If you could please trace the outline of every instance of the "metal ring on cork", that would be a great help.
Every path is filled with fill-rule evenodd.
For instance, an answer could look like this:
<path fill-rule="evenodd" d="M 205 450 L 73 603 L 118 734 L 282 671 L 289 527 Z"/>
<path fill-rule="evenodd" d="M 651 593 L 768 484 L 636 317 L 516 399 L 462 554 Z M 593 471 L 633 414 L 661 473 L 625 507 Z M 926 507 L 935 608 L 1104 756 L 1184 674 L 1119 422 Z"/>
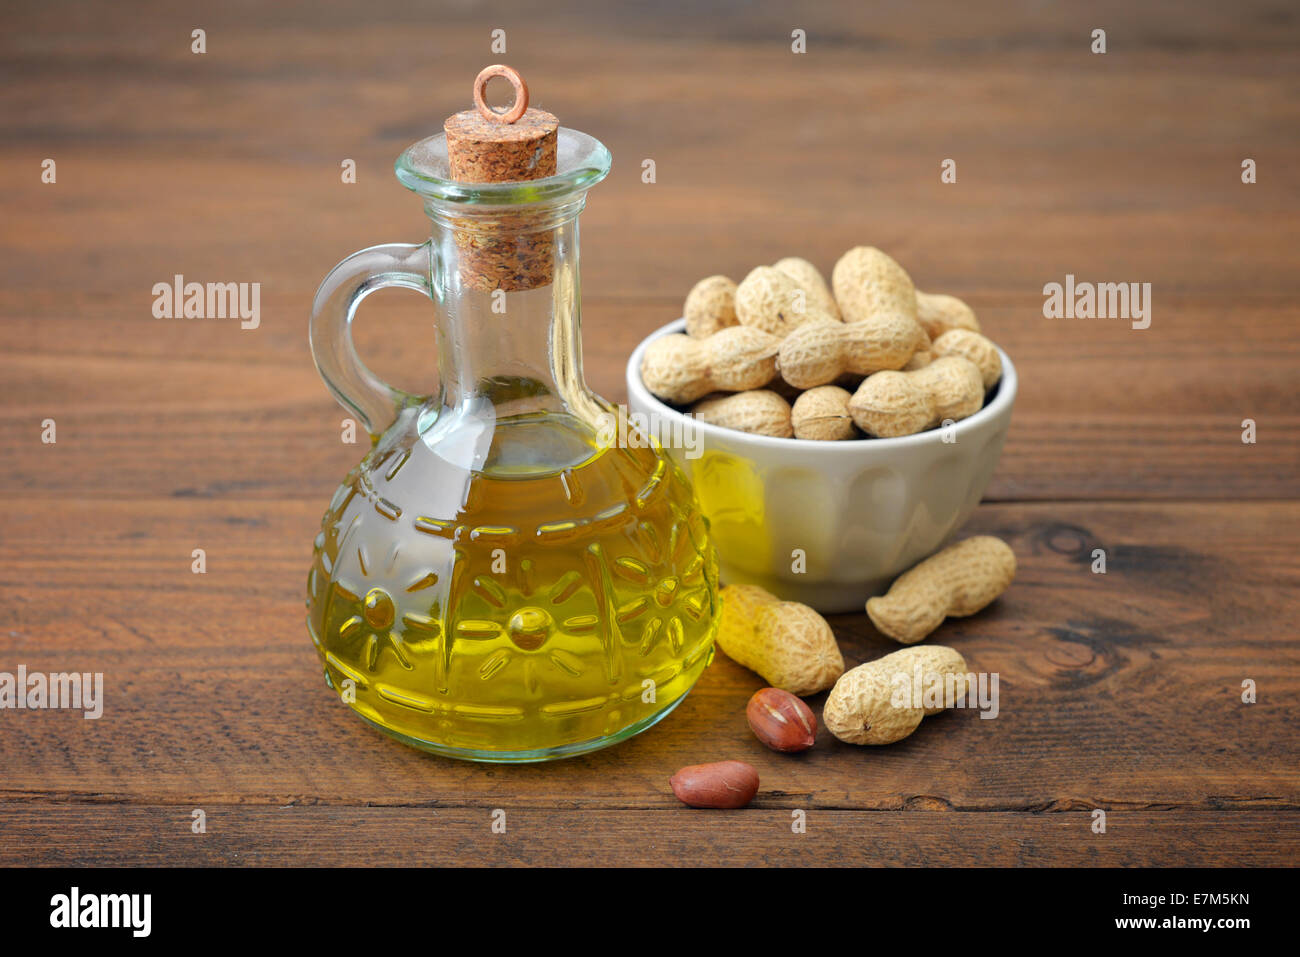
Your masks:
<path fill-rule="evenodd" d="M 517 71 L 510 67 L 502 64 L 495 64 L 484 68 L 475 79 L 473 87 L 473 98 L 478 111 L 484 118 L 497 123 L 512 124 L 519 120 L 528 109 L 529 98 L 527 85 Z M 515 98 L 513 105 L 507 110 L 500 113 L 487 105 L 484 94 L 489 80 L 498 76 L 506 78 L 514 88 Z"/>

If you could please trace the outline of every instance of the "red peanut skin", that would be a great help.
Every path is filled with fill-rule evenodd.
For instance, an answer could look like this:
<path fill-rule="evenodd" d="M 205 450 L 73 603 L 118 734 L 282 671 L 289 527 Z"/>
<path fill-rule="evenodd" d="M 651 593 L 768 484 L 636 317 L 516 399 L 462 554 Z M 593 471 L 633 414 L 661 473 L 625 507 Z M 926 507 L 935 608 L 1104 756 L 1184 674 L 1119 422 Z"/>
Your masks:
<path fill-rule="evenodd" d="M 699 808 L 732 809 L 743 807 L 753 799 L 759 787 L 759 778 L 756 770 L 747 763 L 736 761 L 721 762 L 683 767 L 670 778 L 670 784 L 676 797 L 689 806 Z"/>
<path fill-rule="evenodd" d="M 747 703 L 746 716 L 753 733 L 765 745 L 775 751 L 786 753 L 800 753 L 814 746 L 817 727 L 816 717 L 806 703 L 792 693 L 776 688 L 765 688 L 755 693 Z"/>

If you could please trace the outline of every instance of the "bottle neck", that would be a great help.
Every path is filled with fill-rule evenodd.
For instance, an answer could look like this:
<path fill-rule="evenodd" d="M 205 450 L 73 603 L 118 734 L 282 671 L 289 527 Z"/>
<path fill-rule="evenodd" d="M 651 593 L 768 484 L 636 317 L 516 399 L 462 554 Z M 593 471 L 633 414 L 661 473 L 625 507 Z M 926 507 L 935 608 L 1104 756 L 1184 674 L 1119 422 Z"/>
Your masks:
<path fill-rule="evenodd" d="M 496 418 L 539 412 L 571 412 L 586 420 L 593 413 L 594 401 L 585 384 L 581 370 L 578 217 L 586 198 L 584 193 L 557 203 L 523 207 L 477 207 L 431 202 L 426 205 L 432 222 L 432 287 L 436 307 L 441 407 L 492 406 Z"/>

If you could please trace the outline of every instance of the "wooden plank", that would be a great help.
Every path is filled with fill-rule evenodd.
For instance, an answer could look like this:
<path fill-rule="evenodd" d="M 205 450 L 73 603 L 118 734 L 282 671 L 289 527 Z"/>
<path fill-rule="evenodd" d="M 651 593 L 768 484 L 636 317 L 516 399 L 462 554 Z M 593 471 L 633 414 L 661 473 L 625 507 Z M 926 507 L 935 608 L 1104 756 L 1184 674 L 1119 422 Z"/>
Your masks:
<path fill-rule="evenodd" d="M 1296 296 L 1300 193 L 1286 171 L 1297 164 L 1297 24 L 1280 9 L 1245 19 L 1168 0 L 1138 12 L 1116 0 L 1108 11 L 1059 8 L 969 11 L 970 4 L 808 11 L 809 53 L 789 52 L 790 15 L 775 7 L 738 16 L 684 12 L 665 36 L 583 14 L 580 31 L 561 13 L 541 24 L 527 4 L 492 11 L 515 40 L 509 57 L 532 81 L 540 103 L 610 143 L 616 171 L 595 193 L 584 221 L 588 288 L 603 295 L 678 301 L 701 272 L 734 273 L 797 251 L 825 265 L 849 245 L 867 241 L 893 251 L 923 285 L 967 295 L 1024 296 L 1065 275 L 1153 282 L 1158 295 Z M 488 57 L 488 23 L 475 14 L 439 18 L 437 31 L 411 29 L 405 17 L 335 14 L 334 27 L 240 14 L 209 13 L 210 52 L 189 53 L 189 23 L 165 8 L 150 16 L 86 12 L 87 31 L 69 37 L 61 16 L 16 12 L 0 48 L 0 66 L 25 80 L 0 89 L 0 161 L 20 171 L 6 183 L 7 227 L 0 243 L 0 314 L 146 315 L 151 284 L 174 274 L 253 281 L 304 302 L 326 270 L 345 253 L 368 244 L 419 237 L 426 228 L 415 201 L 391 179 L 394 155 L 468 100 L 469 80 Z M 49 284 L 47 263 L 94 262 L 74 283 Z M 1112 47 L 1104 57 L 1089 53 L 1091 29 L 1108 16 Z M 47 156 L 61 163 L 58 185 L 41 184 L 38 164 Z M 1240 183 L 1240 162 L 1249 155 L 1261 165 L 1258 184 Z M 358 162 L 358 184 L 339 181 L 343 158 Z M 958 183 L 941 184 L 939 163 L 958 161 Z M 640 181 L 645 158 L 658 164 L 653 186 Z"/>
<path fill-rule="evenodd" d="M 10 456 L 0 489 L 32 496 L 172 497 L 177 496 L 299 497 L 322 504 L 365 448 L 340 442 L 344 413 L 329 397 L 311 365 L 303 309 L 281 302 L 266 314 L 262 328 L 245 331 L 219 321 L 99 320 L 89 335 L 84 319 L 0 320 L 0 375 L 13 391 L 0 413 L 0 444 Z M 1067 348 L 1029 300 L 984 323 L 1017 363 L 1022 387 L 1003 457 L 987 496 L 991 500 L 1179 498 L 1292 498 L 1300 494 L 1300 416 L 1290 398 L 1300 345 L 1294 334 L 1300 315 L 1294 303 L 1236 304 L 1185 299 L 1176 304 L 1177 319 L 1144 332 L 1075 324 L 1068 329 L 1091 340 Z M 357 346 L 381 375 L 415 392 L 436 387 L 436 360 L 429 311 L 416 297 L 391 294 L 360 321 Z M 590 302 L 585 335 L 586 366 L 591 387 L 615 401 L 625 400 L 625 360 L 641 337 L 675 315 L 669 305 Z M 49 416 L 58 423 L 58 445 L 41 443 L 41 423 Z M 1257 423 L 1257 443 L 1243 445 L 1241 422 L 1249 417 Z"/>
<path fill-rule="evenodd" d="M 676 810 L 573 810 L 517 808 L 369 807 L 205 805 L 207 833 L 191 833 L 193 805 L 14 804 L 0 801 L 0 866 L 486 866 L 918 866 L 997 867 L 1086 866 L 1289 866 L 1300 849 L 1293 815 L 1255 810 L 1220 812 L 1145 809 L 1109 813 L 1105 834 L 1093 833 L 1090 813 L 953 813 L 925 810 L 890 812 L 812 810 L 805 815 L 806 832 L 794 834 L 789 810 L 758 805 L 736 812 Z M 493 810 L 505 811 L 505 834 L 490 832 Z"/>
<path fill-rule="evenodd" d="M 994 533 L 1011 542 L 1021 564 L 1017 582 L 992 608 L 974 618 L 947 623 L 931 640 L 958 647 L 974 670 L 1000 674 L 1000 715 L 989 721 L 966 709 L 931 719 L 896 747 L 860 750 L 821 734 L 818 748 L 795 760 L 768 752 L 750 735 L 742 710 L 761 679 L 720 655 L 682 706 L 661 726 L 617 748 L 548 766 L 493 768 L 427 757 L 368 729 L 327 691 L 303 625 L 301 598 L 317 509 L 292 502 L 175 500 L 164 502 L 79 501 L 33 511 L 9 504 L 1 510 L 0 587 L 9 613 L 0 640 L 3 669 L 102 671 L 106 682 L 105 716 L 95 722 L 67 712 L 3 712 L 3 795 L 153 802 L 353 803 L 457 805 L 508 802 L 515 807 L 675 807 L 666 779 L 680 765 L 734 756 L 755 764 L 777 806 L 896 809 L 917 804 L 969 810 L 1077 809 L 1085 807 L 1300 808 L 1300 748 L 1293 730 L 1300 717 L 1300 655 L 1293 639 L 1300 580 L 1300 505 L 999 505 L 980 508 L 968 531 Z M 850 664 L 896 649 L 859 614 L 833 619 Z M 190 573 L 190 550 L 207 549 L 207 574 Z M 1089 571 L 1096 546 L 1109 554 L 1105 576 Z M 1258 682 L 1258 704 L 1241 704 L 1242 681 Z"/>
<path fill-rule="evenodd" d="M 872 241 L 899 256 L 923 287 L 965 295 L 1022 369 L 1023 397 L 991 498 L 1286 498 L 1300 488 L 1300 419 L 1288 401 L 1295 362 L 1300 189 L 1276 171 L 1297 165 L 1296 24 L 1268 7 L 1229 20 L 1212 5 L 1154 4 L 1148 9 L 975 11 L 953 2 L 932 16 L 909 9 L 804 11 L 811 51 L 800 59 L 788 52 L 788 14 L 776 6 L 747 7 L 744 19 L 690 12 L 667 44 L 658 19 L 627 28 L 635 13 L 538 24 L 524 6 L 493 11 L 516 38 L 512 57 L 569 123 L 599 133 L 619 156 L 613 176 L 594 193 L 583 223 L 588 377 L 601 394 L 621 399 L 623 358 L 645 333 L 677 315 L 683 294 L 703 271 L 734 274 L 795 251 L 827 268 L 847 245 Z M 438 110 L 411 82 L 453 100 L 477 67 L 486 31 L 475 14 L 445 17 L 434 40 L 392 15 L 352 21 L 346 5 L 332 5 L 311 30 L 248 10 L 211 19 L 212 50 L 197 58 L 167 8 L 131 17 L 83 11 L 90 32 L 72 35 L 39 8 L 14 13 L 0 44 L 0 66 L 27 80 L 0 88 L 0 162 L 32 173 L 9 178 L 0 248 L 0 373 L 12 391 L 0 427 L 14 467 L 0 482 L 27 494 L 266 495 L 320 494 L 356 457 L 334 441 L 340 416 L 314 378 L 305 349 L 306 309 L 318 281 L 336 260 L 359 245 L 426 234 L 417 203 L 390 178 L 395 152 L 437 126 Z M 361 349 L 384 374 L 416 388 L 429 383 L 433 356 L 427 306 L 392 292 L 363 309 Z M 228 323 L 151 320 L 152 285 L 175 276 L 263 283 L 264 321 L 255 332 Z M 1153 282 L 1153 327 L 1135 332 L 1124 321 L 1043 319 L 1041 287 L 1069 273 L 1084 279 Z M 33 437 L 46 414 L 65 420 L 58 468 Z M 1085 38 L 1105 11 L 1114 47 L 1103 59 L 1087 52 Z M 1259 184 L 1243 187 L 1236 172 L 1245 151 L 1262 163 Z M 87 263 L 75 283 L 50 281 L 51 263 Z M 961 166 L 957 185 L 939 184 L 937 162 L 952 155 Z M 37 171 L 47 154 L 61 163 L 58 184 L 41 184 Z M 337 177 L 342 156 L 358 160 L 360 181 L 345 187 Z M 1240 444 L 1242 419 L 1258 420 L 1259 445 Z M 662 171 L 654 185 L 640 182 L 643 157 Z M 159 445 L 178 450 L 166 471 L 155 465 Z M 846 93 L 863 107 L 848 121 L 838 105 Z M 333 45 L 346 40 L 349 69 L 338 70 Z"/>

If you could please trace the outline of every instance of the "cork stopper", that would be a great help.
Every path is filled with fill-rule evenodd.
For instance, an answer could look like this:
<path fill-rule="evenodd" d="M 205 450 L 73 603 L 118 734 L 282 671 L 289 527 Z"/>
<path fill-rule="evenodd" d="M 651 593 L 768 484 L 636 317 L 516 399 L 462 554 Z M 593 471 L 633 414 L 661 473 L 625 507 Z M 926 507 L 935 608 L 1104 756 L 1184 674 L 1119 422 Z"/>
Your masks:
<path fill-rule="evenodd" d="M 557 174 L 558 119 L 548 112 L 529 107 L 528 87 L 519 74 L 508 66 L 497 64 L 485 68 L 476 77 L 473 88 L 474 109 L 453 114 L 444 121 L 450 178 L 464 183 L 500 183 L 536 180 Z M 492 231 L 466 228 L 455 235 L 461 255 L 461 280 L 468 287 L 481 290 L 524 290 L 550 284 L 554 267 L 553 239 L 549 230 L 527 230 L 527 214 L 503 212 Z M 487 82 L 498 75 L 507 78 L 515 89 L 515 100 L 509 108 L 499 113 L 488 106 L 484 97 Z"/>
<path fill-rule="evenodd" d="M 555 175 L 556 163 L 558 119 L 548 112 L 528 107 L 528 88 L 520 75 L 510 67 L 498 64 L 486 68 L 478 74 L 472 90 L 476 108 L 456 113 L 444 121 L 450 174 L 454 180 L 470 183 L 512 182 L 537 179 Z M 488 80 L 501 75 L 510 81 L 515 91 L 515 100 L 510 108 L 502 112 L 493 111 L 485 102 L 484 93 Z"/>

